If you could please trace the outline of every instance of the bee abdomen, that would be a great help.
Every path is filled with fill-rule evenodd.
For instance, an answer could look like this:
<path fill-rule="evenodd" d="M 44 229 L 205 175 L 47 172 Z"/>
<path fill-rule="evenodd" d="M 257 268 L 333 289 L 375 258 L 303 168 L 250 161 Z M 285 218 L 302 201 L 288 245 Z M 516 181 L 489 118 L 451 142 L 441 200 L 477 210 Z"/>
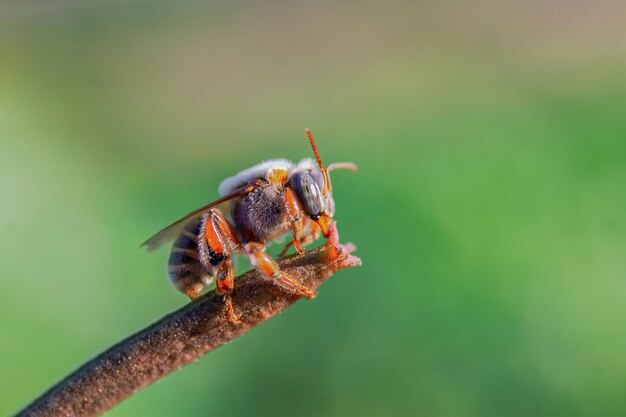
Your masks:
<path fill-rule="evenodd" d="M 211 280 L 210 276 L 202 266 L 199 259 L 197 239 L 200 227 L 200 221 L 192 223 L 186 227 L 173 244 L 168 263 L 168 274 L 174 286 L 180 291 L 184 293 L 191 298 L 195 298 L 200 295 L 205 286 L 209 284 Z"/>

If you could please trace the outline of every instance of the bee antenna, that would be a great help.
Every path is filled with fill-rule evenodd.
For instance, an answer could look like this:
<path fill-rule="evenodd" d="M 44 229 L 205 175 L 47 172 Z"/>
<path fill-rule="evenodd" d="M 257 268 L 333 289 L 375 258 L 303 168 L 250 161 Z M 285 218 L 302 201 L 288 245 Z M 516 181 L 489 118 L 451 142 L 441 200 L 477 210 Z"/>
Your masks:
<path fill-rule="evenodd" d="M 305 131 L 311 145 L 316 158 L 317 162 L 321 171 L 325 170 L 319 154 L 318 150 L 311 132 L 307 127 Z"/>

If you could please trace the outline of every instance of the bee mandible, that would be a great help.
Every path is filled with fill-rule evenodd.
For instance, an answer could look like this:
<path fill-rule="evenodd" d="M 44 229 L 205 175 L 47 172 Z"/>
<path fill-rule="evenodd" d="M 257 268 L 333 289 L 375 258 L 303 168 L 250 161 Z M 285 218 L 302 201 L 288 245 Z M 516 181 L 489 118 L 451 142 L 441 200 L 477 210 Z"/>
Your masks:
<path fill-rule="evenodd" d="M 234 286 L 233 255 L 238 252 L 246 255 L 250 262 L 263 276 L 284 290 L 299 296 L 314 298 L 317 292 L 302 284 L 294 277 L 280 270 L 278 264 L 266 251 L 266 246 L 291 232 L 292 238 L 282 251 L 282 256 L 292 244 L 298 253 L 303 253 L 302 246 L 312 243 L 322 235 L 328 239 L 334 223 L 335 206 L 329 172 L 338 169 L 356 170 L 356 165 L 349 162 L 335 163 L 324 167 L 311 132 L 305 129 L 316 160 L 306 158 L 297 163 L 284 159 L 274 159 L 262 162 L 223 180 L 219 186 L 219 198 L 189 213 L 154 235 L 141 245 L 153 250 L 171 237 L 175 237 L 168 263 L 168 274 L 174 286 L 192 299 L 197 298 L 215 279 L 217 292 L 222 294 L 229 320 L 236 323 L 240 320 L 235 313 L 231 296 Z"/>

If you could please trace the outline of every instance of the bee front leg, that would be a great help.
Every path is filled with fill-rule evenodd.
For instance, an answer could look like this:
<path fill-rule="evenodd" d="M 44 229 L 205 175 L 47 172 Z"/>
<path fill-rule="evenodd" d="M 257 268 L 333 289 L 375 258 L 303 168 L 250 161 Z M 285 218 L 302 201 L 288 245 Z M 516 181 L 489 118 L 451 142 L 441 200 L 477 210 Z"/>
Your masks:
<path fill-rule="evenodd" d="M 302 254 L 304 251 L 301 244 L 300 237 L 303 227 L 302 222 L 303 224 L 304 213 L 295 194 L 288 186 L 285 190 L 285 197 L 284 195 L 285 206 L 290 219 L 293 236 L 292 243 L 297 253 Z M 288 244 L 281 253 L 280 256 L 282 256 L 289 246 Z"/>
<path fill-rule="evenodd" d="M 282 258 L 293 244 L 293 240 L 289 240 L 291 241 L 287 242 L 279 254 L 278 253 L 278 258 Z"/>
<path fill-rule="evenodd" d="M 305 246 L 310 244 L 320 238 L 321 234 L 321 230 L 319 226 L 313 221 L 308 218 L 305 218 L 302 220 L 303 226 L 298 233 L 300 245 Z M 284 247 L 281 251 L 278 256 L 280 258 L 284 256 L 293 244 L 294 244 L 292 239 L 291 241 L 287 242 Z"/>
<path fill-rule="evenodd" d="M 267 278 L 271 280 L 282 289 L 293 294 L 300 296 L 304 296 L 310 299 L 316 296 L 317 292 L 307 287 L 301 283 L 295 278 L 288 274 L 280 270 L 279 266 L 273 258 L 266 253 L 263 245 L 256 242 L 251 242 L 246 244 L 244 249 L 249 258 L 251 263 L 255 267 Z"/>

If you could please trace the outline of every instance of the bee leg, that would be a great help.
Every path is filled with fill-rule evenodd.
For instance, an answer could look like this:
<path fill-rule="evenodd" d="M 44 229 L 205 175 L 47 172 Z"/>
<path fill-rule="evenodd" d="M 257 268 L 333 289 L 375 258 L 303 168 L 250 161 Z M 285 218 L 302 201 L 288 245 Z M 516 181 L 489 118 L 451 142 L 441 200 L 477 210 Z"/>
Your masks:
<path fill-rule="evenodd" d="M 304 213 L 294 193 L 288 186 L 285 190 L 285 195 L 284 199 L 286 208 L 291 222 L 291 226 L 293 234 L 292 243 L 297 253 L 302 254 L 304 251 L 301 244 L 300 237 L 303 227 Z M 281 253 L 280 257 L 285 253 L 289 246 L 288 244 Z"/>
<path fill-rule="evenodd" d="M 316 296 L 317 292 L 300 283 L 297 279 L 280 270 L 278 265 L 274 259 L 266 253 L 263 245 L 256 242 L 251 242 L 245 245 L 245 251 L 248 255 L 251 263 L 255 267 L 267 278 L 273 280 L 274 283 L 284 290 L 293 294 L 300 296 L 304 296 L 310 299 Z"/>
<path fill-rule="evenodd" d="M 287 252 L 289 249 L 293 244 L 293 240 L 290 240 L 289 242 L 285 244 L 285 245 L 281 251 L 278 255 L 279 258 L 283 257 Z"/>
<path fill-rule="evenodd" d="M 321 230 L 319 226 L 313 221 L 305 217 L 302 222 L 303 222 L 303 226 L 299 233 L 299 241 L 301 246 L 305 246 L 310 244 L 320 238 L 321 234 Z M 292 245 L 294 244 L 294 240 L 290 240 L 284 247 L 281 251 L 278 256 L 279 258 L 284 256 Z"/>
<path fill-rule="evenodd" d="M 300 239 L 302 245 L 308 245 L 312 243 L 316 240 L 320 238 L 321 234 L 321 228 L 312 220 L 308 218 L 304 218 L 304 223 L 303 230 L 301 234 Z"/>
<path fill-rule="evenodd" d="M 216 288 L 217 292 L 221 294 L 226 307 L 226 311 L 230 322 L 237 324 L 240 322 L 240 318 L 236 314 L 232 302 L 232 292 L 234 288 L 234 274 L 231 259 L 227 258 L 220 266 L 217 273 Z"/>
<path fill-rule="evenodd" d="M 202 224 L 199 235 L 198 248 L 202 265 L 216 277 L 216 289 L 218 293 L 222 294 L 226 309 L 227 315 L 230 322 L 237 323 L 240 321 L 235 312 L 231 295 L 234 288 L 234 275 L 232 265 L 231 255 L 241 247 L 236 238 L 230 225 L 223 214 L 219 209 L 214 208 L 202 217 Z"/>
<path fill-rule="evenodd" d="M 300 237 L 301 230 L 302 228 L 301 221 L 297 221 L 292 223 L 292 228 L 293 232 L 292 243 L 297 253 L 300 254 L 304 253 L 301 242 Z"/>

